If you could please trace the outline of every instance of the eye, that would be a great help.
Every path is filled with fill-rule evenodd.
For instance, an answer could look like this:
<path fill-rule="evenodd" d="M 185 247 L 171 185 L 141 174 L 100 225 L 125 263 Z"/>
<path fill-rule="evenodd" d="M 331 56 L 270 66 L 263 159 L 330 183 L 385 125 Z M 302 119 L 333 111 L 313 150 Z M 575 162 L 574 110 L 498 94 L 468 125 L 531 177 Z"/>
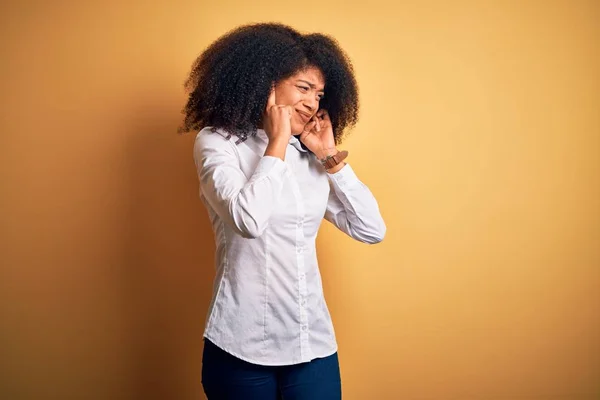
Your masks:
<path fill-rule="evenodd" d="M 298 88 L 302 90 L 304 92 L 308 91 L 309 88 L 304 86 L 298 86 Z"/>

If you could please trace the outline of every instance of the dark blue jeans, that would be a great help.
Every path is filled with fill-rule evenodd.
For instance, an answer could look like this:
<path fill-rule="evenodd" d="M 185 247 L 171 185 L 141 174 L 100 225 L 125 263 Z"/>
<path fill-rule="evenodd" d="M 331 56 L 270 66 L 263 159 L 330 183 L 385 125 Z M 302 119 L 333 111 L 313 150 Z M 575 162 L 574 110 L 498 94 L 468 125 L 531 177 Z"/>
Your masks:
<path fill-rule="evenodd" d="M 320 358 L 304 363 L 286 366 L 261 366 L 244 361 L 224 351 L 205 338 L 202 365 L 202 385 L 209 400 L 341 400 L 341 383 L 338 357 L 337 353 L 324 358 Z"/>

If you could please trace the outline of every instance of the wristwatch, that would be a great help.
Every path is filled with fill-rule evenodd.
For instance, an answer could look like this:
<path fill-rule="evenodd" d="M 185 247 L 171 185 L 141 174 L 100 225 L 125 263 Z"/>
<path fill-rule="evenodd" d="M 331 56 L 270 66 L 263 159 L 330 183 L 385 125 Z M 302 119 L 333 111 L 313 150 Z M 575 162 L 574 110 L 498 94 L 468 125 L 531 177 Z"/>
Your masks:
<path fill-rule="evenodd" d="M 325 158 L 320 160 L 321 164 L 326 168 L 324 169 L 330 169 L 334 167 L 343 161 L 348 155 L 348 151 L 344 150 L 333 155 L 329 155 Z"/>

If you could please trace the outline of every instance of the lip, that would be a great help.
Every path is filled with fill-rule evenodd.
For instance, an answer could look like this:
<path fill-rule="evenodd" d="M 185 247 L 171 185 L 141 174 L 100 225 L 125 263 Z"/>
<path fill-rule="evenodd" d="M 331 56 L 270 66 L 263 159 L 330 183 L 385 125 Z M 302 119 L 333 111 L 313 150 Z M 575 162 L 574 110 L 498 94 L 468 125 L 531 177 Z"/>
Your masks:
<path fill-rule="evenodd" d="M 304 112 L 296 110 L 299 115 L 300 113 L 301 118 L 305 121 L 306 124 L 309 121 L 312 116 Z"/>

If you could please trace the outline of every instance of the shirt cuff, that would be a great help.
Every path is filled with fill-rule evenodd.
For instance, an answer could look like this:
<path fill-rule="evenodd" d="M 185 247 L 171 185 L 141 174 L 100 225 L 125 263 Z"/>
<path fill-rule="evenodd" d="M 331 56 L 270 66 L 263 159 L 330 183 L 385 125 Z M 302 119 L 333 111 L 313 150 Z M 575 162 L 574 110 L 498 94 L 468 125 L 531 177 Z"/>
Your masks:
<path fill-rule="evenodd" d="M 341 189 L 349 188 L 359 182 L 360 182 L 354 171 L 347 162 L 340 170 L 332 174 L 328 173 L 326 174 L 332 182 L 333 182 Z"/>

